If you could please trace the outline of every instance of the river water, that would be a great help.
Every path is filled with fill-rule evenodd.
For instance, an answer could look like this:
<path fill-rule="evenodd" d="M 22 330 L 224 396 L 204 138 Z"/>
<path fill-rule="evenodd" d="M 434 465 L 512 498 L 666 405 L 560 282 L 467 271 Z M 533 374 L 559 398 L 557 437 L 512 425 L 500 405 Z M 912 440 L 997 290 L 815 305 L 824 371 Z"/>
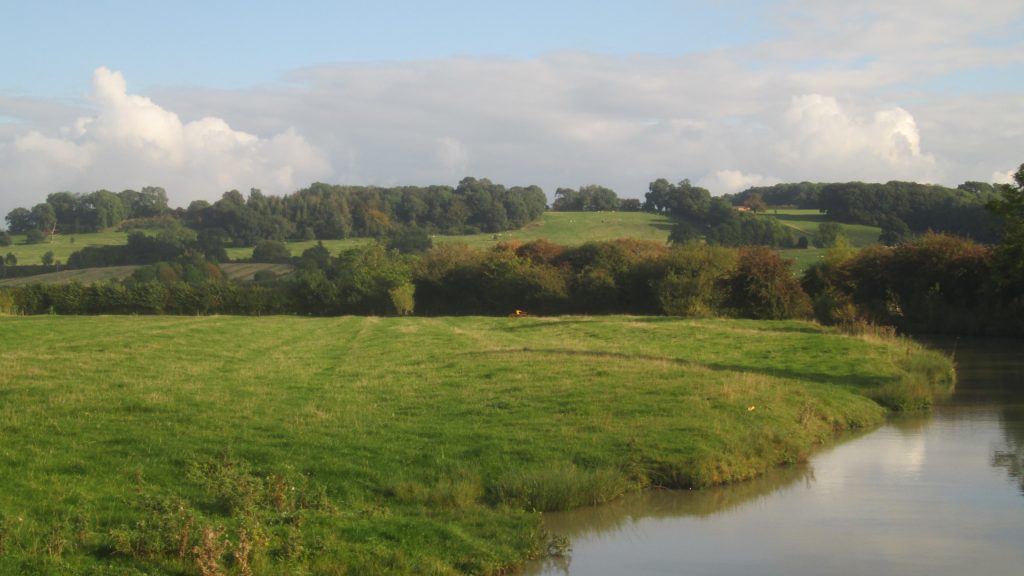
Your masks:
<path fill-rule="evenodd" d="M 625 498 L 610 505 L 545 516 L 546 528 L 571 540 L 571 552 L 527 567 L 529 575 L 655 575 L 678 574 L 737 575 L 973 575 L 1024 575 L 1024 341 L 937 342 L 936 346 L 955 353 L 958 371 L 957 393 L 926 418 L 894 419 L 880 429 L 848 439 L 814 457 L 806 464 L 777 470 L 756 481 L 702 491 L 657 491 Z"/>

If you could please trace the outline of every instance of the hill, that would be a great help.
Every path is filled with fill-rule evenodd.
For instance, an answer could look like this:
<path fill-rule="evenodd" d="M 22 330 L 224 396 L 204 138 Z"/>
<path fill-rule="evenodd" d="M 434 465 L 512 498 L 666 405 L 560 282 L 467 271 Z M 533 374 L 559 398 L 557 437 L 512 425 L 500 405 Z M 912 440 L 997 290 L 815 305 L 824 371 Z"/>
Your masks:
<path fill-rule="evenodd" d="M 447 236 L 440 235 L 432 237 L 435 244 L 460 243 L 479 248 L 493 246 L 499 242 L 514 241 L 528 241 L 543 238 L 560 245 L 578 245 L 590 241 L 605 240 L 628 237 L 661 242 L 666 242 L 673 223 L 671 219 L 663 215 L 641 212 L 559 212 L 547 211 L 538 220 L 520 229 L 496 233 Z M 371 242 L 367 237 L 341 240 L 324 240 L 323 244 L 333 254 Z M 286 243 L 292 254 L 298 256 L 305 250 L 316 245 L 316 241 Z M 231 259 L 245 259 L 251 257 L 252 248 L 228 248 L 228 254 Z"/>
<path fill-rule="evenodd" d="M 460 243 L 479 248 L 484 248 L 508 241 L 527 241 L 543 238 L 555 243 L 570 246 L 588 242 L 628 237 L 665 243 L 674 223 L 667 215 L 644 212 L 559 212 L 547 211 L 536 221 L 520 229 L 493 234 L 442 236 L 432 237 L 435 244 Z M 14 245 L 0 249 L 0 255 L 12 252 L 21 264 L 38 264 L 46 251 L 53 251 L 56 260 L 66 262 L 70 254 L 86 246 L 119 245 L 127 243 L 127 232 L 106 231 L 101 233 L 57 236 L 52 243 L 25 245 L 22 236 L 14 236 Z M 816 210 L 770 209 L 764 216 L 777 218 L 800 235 L 811 236 L 821 222 L 828 221 L 826 216 Z M 840 224 L 854 248 L 876 243 L 880 230 L 872 226 Z M 802 270 L 822 257 L 825 251 L 814 247 L 804 250 L 781 250 L 782 255 L 796 260 L 795 270 Z M 323 240 L 324 246 L 333 254 L 373 242 L 368 238 L 354 238 L 341 240 Z M 293 255 L 298 256 L 305 250 L 316 245 L 318 241 L 296 241 L 285 243 Z M 252 247 L 227 248 L 230 260 L 245 260 L 252 256 Z M 89 274 L 83 272 L 80 281 L 94 281 Z M 97 278 L 102 280 L 104 272 L 96 272 Z"/>
<path fill-rule="evenodd" d="M 826 222 L 835 222 L 826 215 L 815 209 L 768 208 L 767 214 L 777 219 L 787 226 L 794 229 L 799 236 L 805 236 L 810 240 L 820 224 Z M 882 231 L 879 227 L 856 224 L 849 224 L 839 223 L 841 229 L 851 246 L 855 248 L 861 248 L 878 243 L 878 238 Z M 801 272 L 822 258 L 828 249 L 815 248 L 812 244 L 808 249 L 784 249 L 779 251 L 782 255 L 795 261 L 794 270 Z"/>

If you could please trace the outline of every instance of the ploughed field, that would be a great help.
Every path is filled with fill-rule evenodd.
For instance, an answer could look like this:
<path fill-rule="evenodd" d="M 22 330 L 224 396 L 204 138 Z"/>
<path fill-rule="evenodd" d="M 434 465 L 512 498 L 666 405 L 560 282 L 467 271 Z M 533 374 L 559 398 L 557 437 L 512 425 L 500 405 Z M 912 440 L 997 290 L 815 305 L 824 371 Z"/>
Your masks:
<path fill-rule="evenodd" d="M 886 411 L 870 398 L 905 407 L 921 406 L 953 385 L 950 361 L 905 340 L 842 336 L 810 323 L 627 317 L 500 318 L 2 317 L 0 332 L 0 573 L 96 574 L 497 573 L 561 548 L 565 542 L 544 530 L 542 513 L 608 501 L 628 491 L 657 486 L 684 488 L 748 479 L 775 465 L 798 461 L 841 430 L 878 425 Z"/>

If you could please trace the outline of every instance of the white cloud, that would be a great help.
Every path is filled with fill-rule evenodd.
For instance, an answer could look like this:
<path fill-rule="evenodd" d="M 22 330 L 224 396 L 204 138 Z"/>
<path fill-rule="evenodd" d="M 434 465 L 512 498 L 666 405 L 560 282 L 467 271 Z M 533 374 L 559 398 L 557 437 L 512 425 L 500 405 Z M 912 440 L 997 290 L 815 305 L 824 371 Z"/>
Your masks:
<path fill-rule="evenodd" d="M 1009 184 L 1014 183 L 1013 177 L 1017 170 L 1009 170 L 1005 172 L 994 172 L 991 176 L 991 182 L 1001 184 Z"/>
<path fill-rule="evenodd" d="M 227 189 L 261 188 L 268 193 L 288 193 L 314 180 L 331 177 L 328 155 L 290 127 L 268 138 L 234 129 L 223 119 L 210 116 L 184 123 L 177 114 L 142 96 L 128 93 L 125 78 L 117 71 L 101 68 L 94 72 L 90 114 L 46 132 L 33 128 L 16 135 L 9 146 L 0 146 L 0 163 L 8 177 L 0 186 L 0 197 L 13 205 L 30 205 L 43 200 L 48 193 L 65 189 L 83 193 L 102 188 L 116 190 L 153 185 L 165 186 L 174 205 L 183 205 L 196 198 L 214 199 Z"/>
<path fill-rule="evenodd" d="M 767 186 L 781 182 L 778 178 L 764 176 L 760 174 L 746 174 L 738 170 L 721 170 L 716 172 L 712 175 L 701 180 L 700 184 L 708 189 L 715 195 L 738 192 L 754 186 Z"/>
<path fill-rule="evenodd" d="M 224 189 L 258 187 L 269 193 L 287 193 L 318 179 L 357 184 L 453 184 L 468 174 L 512 185 L 540 184 L 550 195 L 557 187 L 599 182 L 626 197 L 641 197 L 652 179 L 690 179 L 720 193 L 781 181 L 916 180 L 955 185 L 965 180 L 982 180 L 1022 161 L 1019 143 L 1024 139 L 1024 97 L 1012 82 L 978 95 L 948 76 L 1001 66 L 1012 79 L 1024 63 L 1024 42 L 1017 33 L 1024 9 L 1019 1 L 991 2 L 982 11 L 967 1 L 869 0 L 860 3 L 793 1 L 765 9 L 770 41 L 678 56 L 551 53 L 527 59 L 463 57 L 421 61 L 334 64 L 290 71 L 282 84 L 231 90 L 168 88 L 144 95 L 130 94 L 120 73 L 98 70 L 88 108 L 0 96 L 0 115 L 18 120 L 0 125 L 0 212 L 37 202 L 51 191 L 163 185 L 177 206 L 195 198 L 215 199 Z"/>
<path fill-rule="evenodd" d="M 921 151 L 921 140 L 914 117 L 907 111 L 898 107 L 874 111 L 869 117 L 853 115 L 843 108 L 835 98 L 818 94 L 795 96 L 783 117 L 782 140 L 778 146 L 781 161 L 807 175 L 807 179 L 864 179 L 864 175 L 887 174 L 894 178 L 913 179 L 931 181 L 937 176 L 937 164 L 934 157 Z"/>
<path fill-rule="evenodd" d="M 468 152 L 461 142 L 455 138 L 446 136 L 436 138 L 436 157 L 442 168 L 446 172 L 451 175 L 451 178 L 457 178 L 465 172 L 468 165 Z"/>

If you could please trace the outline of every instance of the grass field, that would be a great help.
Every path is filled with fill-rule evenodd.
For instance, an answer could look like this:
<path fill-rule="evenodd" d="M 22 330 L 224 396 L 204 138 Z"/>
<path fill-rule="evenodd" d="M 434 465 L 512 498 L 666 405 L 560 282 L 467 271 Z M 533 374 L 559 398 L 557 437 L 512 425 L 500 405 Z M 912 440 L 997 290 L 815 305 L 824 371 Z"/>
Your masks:
<path fill-rule="evenodd" d="M 56 235 L 51 242 L 48 240 L 39 244 L 24 244 L 25 235 L 12 235 L 12 245 L 0 248 L 0 256 L 13 253 L 16 257 L 20 265 L 41 265 L 43 255 L 50 250 L 54 253 L 54 259 L 65 263 L 71 254 L 88 246 L 123 245 L 127 243 L 128 232 L 104 231 L 106 232 L 70 235 Z"/>
<path fill-rule="evenodd" d="M 793 228 L 810 240 L 812 235 L 816 232 L 819 224 L 829 221 L 826 215 L 812 209 L 769 209 L 766 213 L 776 218 L 786 225 Z M 880 228 L 871 226 L 841 223 L 840 226 L 851 246 L 858 248 L 878 243 L 878 238 L 881 232 Z"/>
<path fill-rule="evenodd" d="M 541 512 L 599 503 L 650 485 L 682 488 L 750 478 L 777 464 L 797 461 L 844 429 L 878 425 L 885 412 L 867 396 L 887 397 L 911 389 L 927 395 L 927 381 L 950 377 L 950 362 L 907 342 L 845 337 L 808 323 L 624 317 L 535 319 L 483 318 L 0 317 L 0 573 L 63 574 L 413 574 L 497 573 L 550 549 Z"/>
<path fill-rule="evenodd" d="M 810 241 L 820 223 L 828 221 L 827 216 L 817 210 L 799 209 L 769 209 L 767 213 L 795 230 L 798 235 L 806 236 Z M 842 231 L 853 248 L 860 248 L 877 243 L 881 230 L 877 227 L 862 225 L 840 224 Z M 828 249 L 815 248 L 812 244 L 808 249 L 784 249 L 779 251 L 784 257 L 794 260 L 794 269 L 798 274 L 823 258 Z"/>
<path fill-rule="evenodd" d="M 521 229 L 494 234 L 482 234 L 458 236 L 436 236 L 432 239 L 435 244 L 460 243 L 479 248 L 494 246 L 499 242 L 516 240 L 527 241 L 543 238 L 555 243 L 565 245 L 578 245 L 590 241 L 607 240 L 628 237 L 654 241 L 662 243 L 666 242 L 673 222 L 663 215 L 641 212 L 548 212 L 544 213 L 538 221 L 530 224 Z M 367 237 L 342 240 L 326 240 L 322 243 L 333 254 L 371 242 Z M 288 246 L 293 255 L 299 256 L 304 250 L 316 245 L 316 241 L 289 242 Z M 245 259 L 251 257 L 252 248 L 230 248 L 228 254 L 230 259 Z"/>
<path fill-rule="evenodd" d="M 492 247 L 499 242 L 515 240 L 528 241 L 543 238 L 562 245 L 578 245 L 586 242 L 628 237 L 665 243 L 672 228 L 672 220 L 662 215 L 640 212 L 546 212 L 540 220 L 521 229 L 497 234 L 481 234 L 462 236 L 434 236 L 434 244 L 460 243 L 479 248 Z M 65 262 L 72 252 L 89 245 L 124 244 L 127 238 L 127 233 L 106 232 L 95 234 L 78 234 L 72 243 L 70 236 L 58 236 L 52 244 L 22 245 L 23 237 L 16 236 L 14 245 L 0 249 L 0 255 L 13 252 L 21 264 L 40 264 L 43 253 L 52 250 L 56 259 Z M 771 209 L 767 214 L 779 219 L 802 235 L 810 236 L 826 217 L 815 210 Z M 843 231 L 854 247 L 862 247 L 877 242 L 879 229 L 874 227 L 842 224 Z M 781 250 L 783 256 L 796 260 L 794 270 L 800 272 L 824 256 L 825 250 L 813 248 L 805 250 Z M 326 240 L 322 243 L 333 254 L 370 243 L 373 239 L 363 238 L 340 240 Z M 252 256 L 252 247 L 228 248 L 228 255 L 231 260 L 245 260 Z M 317 241 L 287 242 L 292 255 L 298 256 L 305 250 L 316 245 Z M 82 278 L 91 277 L 92 273 L 86 273 Z"/>

